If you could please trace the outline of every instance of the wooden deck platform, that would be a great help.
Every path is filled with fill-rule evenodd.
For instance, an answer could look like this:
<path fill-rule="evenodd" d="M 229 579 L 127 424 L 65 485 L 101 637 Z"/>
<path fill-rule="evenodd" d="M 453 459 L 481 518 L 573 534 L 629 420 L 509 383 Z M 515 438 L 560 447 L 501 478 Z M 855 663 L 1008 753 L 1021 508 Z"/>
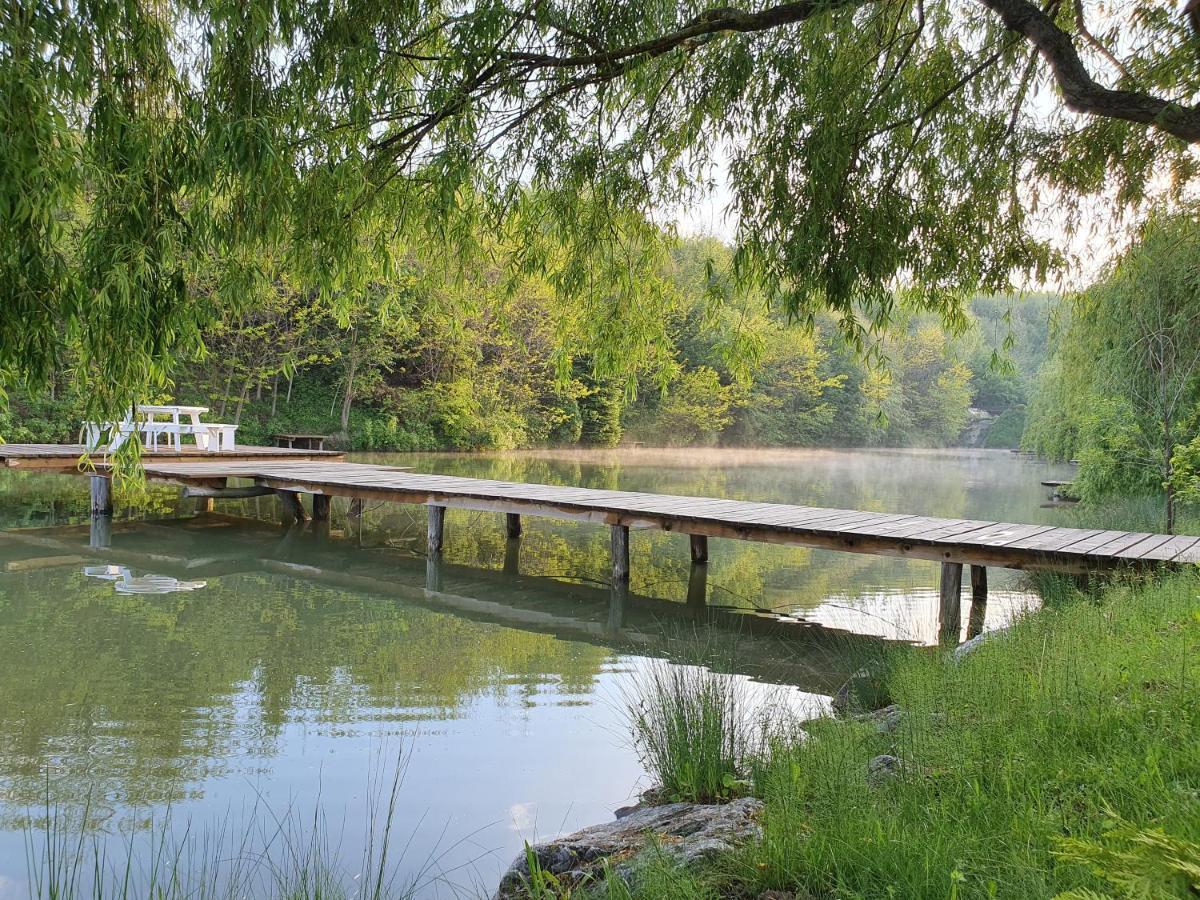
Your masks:
<path fill-rule="evenodd" d="M 148 461 L 180 461 L 209 460 L 220 463 L 250 460 L 308 461 L 313 460 L 335 461 L 345 458 L 341 451 L 332 451 L 271 447 L 243 446 L 219 454 L 188 445 L 180 451 L 171 450 L 145 451 L 142 459 Z M 0 445 L 0 466 L 32 469 L 73 470 L 85 453 L 84 445 L 77 444 L 27 444 L 9 443 Z M 105 456 L 93 453 L 92 460 L 99 468 L 103 466 Z"/>
<path fill-rule="evenodd" d="M 147 460 L 145 466 L 149 479 L 188 485 L 219 486 L 231 477 L 252 479 L 258 485 L 292 495 L 334 496 L 425 505 L 435 510 L 455 508 L 586 521 L 622 528 L 648 527 L 685 533 L 699 538 L 718 537 L 932 560 L 937 562 L 1078 573 L 1124 565 L 1200 562 L 1200 537 L 1070 528 L 730 500 L 508 482 L 415 473 L 389 466 L 348 463 L 210 460 L 203 462 Z M 440 546 L 440 525 L 431 539 Z M 706 549 L 693 547 L 694 555 L 706 555 Z"/>
<path fill-rule="evenodd" d="M 399 467 L 344 462 L 339 454 L 275 448 L 244 448 L 235 453 L 146 454 L 143 463 L 147 479 L 191 488 L 201 511 L 212 511 L 214 500 L 248 496 L 247 487 L 229 489 L 228 479 L 247 479 L 254 483 L 249 493 L 270 491 L 278 495 L 286 521 L 302 522 L 309 518 L 300 495 L 310 494 L 313 521 L 329 520 L 332 496 L 350 497 L 350 519 L 361 518 L 364 500 L 425 505 L 428 513 L 427 590 L 439 591 L 445 510 L 453 508 L 504 513 L 507 538 L 505 571 L 517 570 L 523 515 L 542 516 L 608 525 L 611 533 L 612 591 L 624 596 L 629 590 L 630 528 L 653 528 L 690 535 L 691 558 L 688 603 L 704 605 L 707 594 L 708 538 L 715 537 L 927 560 L 941 563 L 939 629 L 944 640 L 956 640 L 960 632 L 960 599 L 964 589 L 963 566 L 969 566 L 973 622 L 987 606 L 987 567 L 1066 572 L 1085 578 L 1091 573 L 1121 567 L 1148 567 L 1200 563 L 1200 536 L 1072 528 L 841 509 L 523 483 L 416 473 Z M 92 475 L 92 547 L 110 546 L 112 498 L 102 459 L 94 474 L 81 472 L 75 464 L 83 448 L 39 445 L 0 446 L 0 459 L 7 465 L 39 466 L 52 471 Z"/>

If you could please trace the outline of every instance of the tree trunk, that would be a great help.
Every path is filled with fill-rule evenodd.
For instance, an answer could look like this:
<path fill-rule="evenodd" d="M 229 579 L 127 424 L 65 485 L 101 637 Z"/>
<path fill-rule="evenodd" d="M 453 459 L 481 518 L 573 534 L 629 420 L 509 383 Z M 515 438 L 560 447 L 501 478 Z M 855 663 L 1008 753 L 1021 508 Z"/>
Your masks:
<path fill-rule="evenodd" d="M 286 399 L 286 401 L 289 405 L 291 399 L 293 383 L 293 377 L 289 375 L 288 381 L 288 385 Z"/>
<path fill-rule="evenodd" d="M 248 378 L 245 382 L 239 397 L 235 411 L 234 419 L 232 424 L 239 425 L 245 403 L 248 397 L 252 382 L 252 379 Z"/>
<path fill-rule="evenodd" d="M 220 401 L 219 417 L 224 420 L 227 407 L 228 400 L 233 378 L 233 370 L 231 368 L 227 377 Z"/>
<path fill-rule="evenodd" d="M 278 390 L 278 385 L 279 375 L 277 374 L 273 377 L 272 388 L 272 401 L 270 414 L 271 420 L 275 418 L 277 410 Z"/>
<path fill-rule="evenodd" d="M 340 426 L 343 434 L 349 435 L 349 419 L 352 405 L 354 381 L 357 365 L 356 351 L 357 335 L 355 330 L 350 349 L 348 367 L 341 411 Z"/>
<path fill-rule="evenodd" d="M 1175 526 L 1175 493 L 1173 483 L 1173 467 L 1172 463 L 1173 449 L 1173 435 L 1168 423 L 1164 423 L 1163 467 L 1165 491 L 1165 532 L 1173 535 Z"/>

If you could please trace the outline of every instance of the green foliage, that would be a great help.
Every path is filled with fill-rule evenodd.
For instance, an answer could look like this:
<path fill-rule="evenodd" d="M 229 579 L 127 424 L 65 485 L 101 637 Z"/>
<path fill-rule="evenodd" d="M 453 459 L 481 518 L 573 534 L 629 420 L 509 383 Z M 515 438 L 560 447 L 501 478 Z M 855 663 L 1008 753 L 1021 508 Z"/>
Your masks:
<path fill-rule="evenodd" d="M 1079 458 L 1078 491 L 1086 501 L 1109 495 L 1167 488 L 1166 529 L 1173 528 L 1174 463 L 1178 449 L 1193 440 L 1200 415 L 1200 229 L 1194 209 L 1186 209 L 1172 214 L 1159 213 L 1149 218 L 1139 241 L 1123 255 L 1108 276 L 1072 301 L 1070 320 L 1042 374 L 1030 410 L 1024 444 L 1054 459 Z"/>
<path fill-rule="evenodd" d="M 1069 890 L 1057 895 L 1055 900 L 1104 900 L 1116 897 L 1139 898 L 1183 896 L 1200 894 L 1200 843 L 1173 837 L 1156 828 L 1143 829 L 1115 817 L 1106 823 L 1107 830 L 1097 839 L 1059 838 L 1054 856 L 1064 861 L 1088 866 L 1118 892 L 1114 895 L 1086 889 Z"/>
<path fill-rule="evenodd" d="M 493 237 L 520 249 L 504 256 L 498 282 L 537 274 L 573 312 L 574 352 L 591 354 L 602 375 L 628 378 L 661 356 L 669 291 L 658 276 L 666 242 L 650 215 L 694 201 L 710 184 L 712 163 L 727 156 L 731 206 L 738 218 L 738 245 L 721 277 L 760 290 L 790 318 L 811 323 L 823 315 L 856 348 L 895 318 L 899 283 L 911 303 L 959 331 L 970 291 L 1005 289 L 1014 275 L 1043 278 L 1059 256 L 1039 235 L 1039 198 L 1052 186 L 1065 229 L 1077 224 L 1100 196 L 1124 210 L 1153 194 L 1184 195 L 1197 169 L 1194 38 L 1176 10 L 1147 0 L 1097 12 L 1091 4 L 1044 9 L 1021 0 L 793 3 L 770 8 L 717 9 L 700 2 L 624 4 L 418 3 L 176 2 L 98 0 L 84 5 L 26 4 L 0 20 L 0 273 L 6 317 L 0 325 L 0 369 L 6 386 L 43 385 L 69 352 L 77 353 L 91 411 L 118 414 L 133 401 L 168 388 L 177 365 L 203 355 L 202 333 L 220 312 L 191 287 L 206 259 L 232 260 L 238 271 L 212 300 L 229 309 L 250 302 L 255 286 L 274 279 L 272 259 L 335 307 L 344 327 L 367 287 L 416 259 L 460 272 L 489 259 Z M 1045 98 L 1061 96 L 1077 115 L 1046 109 Z"/>
<path fill-rule="evenodd" d="M 871 724 L 820 720 L 805 724 L 811 736 L 806 741 L 776 741 L 767 763 L 756 773 L 756 791 L 765 801 L 762 838 L 705 871 L 659 871 L 657 878 L 672 878 L 694 895 L 756 896 L 764 890 L 791 891 L 800 896 L 1014 898 L 1055 896 L 1188 897 L 1195 879 L 1200 828 L 1195 802 L 1200 779 L 1200 652 L 1200 576 L 1191 571 L 1160 581 L 1113 582 L 1097 597 L 1073 596 L 1024 619 L 959 662 L 942 653 L 908 652 L 896 656 L 886 677 L 888 692 L 905 712 L 901 726 L 892 734 L 879 734 Z M 883 752 L 906 761 L 896 777 L 874 784 L 867 779 L 867 760 Z"/>
<path fill-rule="evenodd" d="M 1026 411 L 1024 407 L 1015 407 L 1003 411 L 992 423 L 984 439 L 984 447 L 990 449 L 1014 449 L 1020 447 L 1022 436 L 1026 427 Z"/>

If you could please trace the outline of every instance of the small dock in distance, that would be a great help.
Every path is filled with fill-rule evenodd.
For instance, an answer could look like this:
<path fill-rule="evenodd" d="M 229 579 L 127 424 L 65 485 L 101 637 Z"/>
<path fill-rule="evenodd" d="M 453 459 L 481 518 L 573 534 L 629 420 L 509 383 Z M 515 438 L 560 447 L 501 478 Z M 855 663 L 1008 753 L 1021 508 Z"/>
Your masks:
<path fill-rule="evenodd" d="M 611 529 L 612 588 L 628 591 L 630 529 L 651 528 L 690 535 L 692 571 L 688 599 L 704 598 L 709 538 L 716 537 L 940 562 L 943 630 L 957 634 L 964 566 L 969 566 L 972 601 L 987 604 L 987 566 L 1082 575 L 1121 567 L 1144 568 L 1200 562 L 1200 537 L 930 517 L 904 514 L 510 482 L 417 473 L 400 467 L 343 462 L 338 454 L 274 448 L 247 448 L 234 453 L 146 454 L 142 459 L 148 481 L 180 485 L 207 501 L 256 493 L 279 495 L 286 518 L 298 522 L 309 518 L 301 496 L 309 494 L 312 520 L 328 520 L 332 496 L 350 498 L 350 517 L 361 516 L 363 501 L 424 505 L 428 513 L 427 547 L 430 561 L 440 560 L 447 508 L 502 513 L 509 544 L 520 540 L 522 516 L 538 516 L 594 523 Z M 112 514 L 102 462 L 93 476 L 93 515 Z M 26 463 L 19 445 L 0 446 L 0 458 L 10 465 Z M 27 460 L 60 459 L 58 466 L 42 466 L 68 472 L 59 457 L 39 448 Z M 248 479 L 252 487 L 230 487 L 229 479 Z M 63 455 L 78 458 L 81 448 L 62 448 Z"/>

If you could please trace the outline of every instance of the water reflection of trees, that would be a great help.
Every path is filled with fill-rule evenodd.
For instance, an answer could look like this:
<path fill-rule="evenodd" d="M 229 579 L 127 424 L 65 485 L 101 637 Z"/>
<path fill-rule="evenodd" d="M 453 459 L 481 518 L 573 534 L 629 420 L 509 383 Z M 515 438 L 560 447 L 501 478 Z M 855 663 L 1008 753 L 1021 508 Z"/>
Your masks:
<path fill-rule="evenodd" d="M 201 779 L 221 772 L 232 758 L 273 755 L 282 727 L 294 718 L 341 728 L 381 716 L 426 720 L 452 716 L 473 696 L 488 693 L 503 702 L 517 702 L 549 678 L 566 694 L 586 694 L 610 653 L 603 648 L 479 622 L 275 575 L 232 575 L 212 582 L 202 593 L 152 596 L 122 595 L 69 569 L 0 575 L 0 772 L 8 811 L 41 803 L 48 766 L 56 800 L 77 801 L 88 794 L 112 804 L 146 804 L 182 799 Z"/>

